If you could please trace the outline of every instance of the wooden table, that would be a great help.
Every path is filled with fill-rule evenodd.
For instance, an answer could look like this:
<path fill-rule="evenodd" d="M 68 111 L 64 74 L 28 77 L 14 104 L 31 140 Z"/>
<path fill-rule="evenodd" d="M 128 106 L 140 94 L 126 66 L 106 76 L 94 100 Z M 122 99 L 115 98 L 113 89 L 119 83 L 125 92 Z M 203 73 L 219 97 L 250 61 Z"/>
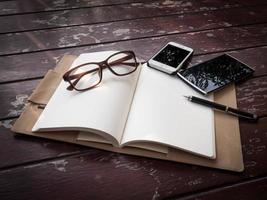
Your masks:
<path fill-rule="evenodd" d="M 145 0 L 96 0 L 92 1 L 80 0 L 23 0 L 0 0 L 0 9 L 0 132 L 0 199 L 161 199 L 267 199 L 267 52 L 267 2 L 263 0 L 235 0 L 227 2 L 220 0 L 157 1 Z M 28 97 L 49 68 L 52 69 L 63 54 L 76 54 L 105 50 L 134 50 L 139 58 L 146 60 L 168 41 L 175 41 L 194 48 L 195 52 L 190 65 L 200 62 L 225 52 L 235 56 L 255 69 L 254 77 L 237 85 L 237 95 L 238 107 L 258 114 L 261 120 L 256 124 L 240 120 L 241 135 L 245 169 L 244 173 L 237 173 L 184 164 L 119 154 L 43 139 L 15 135 L 9 130 L 12 124 L 20 114 Z"/>

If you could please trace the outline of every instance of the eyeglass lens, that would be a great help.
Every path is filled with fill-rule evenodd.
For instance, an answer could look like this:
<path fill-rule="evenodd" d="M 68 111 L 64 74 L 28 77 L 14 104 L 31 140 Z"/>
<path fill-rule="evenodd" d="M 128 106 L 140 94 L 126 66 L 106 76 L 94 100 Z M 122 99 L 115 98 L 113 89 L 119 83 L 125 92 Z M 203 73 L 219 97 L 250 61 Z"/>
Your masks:
<path fill-rule="evenodd" d="M 124 75 L 128 74 L 132 72 L 136 69 L 136 61 L 134 55 L 130 53 L 118 53 L 109 58 L 107 62 L 108 64 L 114 72 L 120 75 Z"/>
<path fill-rule="evenodd" d="M 100 74 L 100 66 L 96 64 L 88 64 L 80 67 L 73 71 L 72 72 L 70 75 L 71 76 L 75 76 L 78 78 L 71 80 L 71 82 L 77 90 L 83 90 L 96 85 L 100 82 L 101 79 Z"/>

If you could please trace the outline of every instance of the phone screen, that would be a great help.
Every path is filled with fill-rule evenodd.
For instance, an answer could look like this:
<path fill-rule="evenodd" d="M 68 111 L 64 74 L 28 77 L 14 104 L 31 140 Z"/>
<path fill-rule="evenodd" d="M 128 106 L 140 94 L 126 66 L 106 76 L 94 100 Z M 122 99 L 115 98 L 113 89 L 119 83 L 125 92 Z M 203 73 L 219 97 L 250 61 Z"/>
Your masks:
<path fill-rule="evenodd" d="M 158 53 L 153 59 L 154 60 L 164 64 L 170 66 L 174 68 L 178 68 L 177 67 L 186 57 L 190 52 L 188 51 L 175 46 L 168 44 L 165 48 Z"/>
<path fill-rule="evenodd" d="M 236 82 L 245 78 L 251 75 L 254 71 L 254 70 L 232 57 L 226 54 L 215 58 L 205 62 L 199 64 L 185 70 L 179 73 L 178 75 L 188 82 L 206 93 L 206 94 L 210 92 L 218 89 L 232 82 Z"/>

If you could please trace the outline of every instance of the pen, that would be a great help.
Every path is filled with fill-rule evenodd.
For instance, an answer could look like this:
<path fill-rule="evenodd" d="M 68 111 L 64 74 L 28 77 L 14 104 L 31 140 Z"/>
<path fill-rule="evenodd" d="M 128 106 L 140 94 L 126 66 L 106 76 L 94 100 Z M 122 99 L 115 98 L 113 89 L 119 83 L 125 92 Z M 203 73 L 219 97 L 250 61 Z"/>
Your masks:
<path fill-rule="evenodd" d="M 185 97 L 190 101 L 195 103 L 203 105 L 217 110 L 225 112 L 229 114 L 237 116 L 241 118 L 244 118 L 249 119 L 255 121 L 259 120 L 258 119 L 258 116 L 254 114 L 246 112 L 230 107 L 220 104 L 203 99 L 193 96 L 183 96 Z"/>

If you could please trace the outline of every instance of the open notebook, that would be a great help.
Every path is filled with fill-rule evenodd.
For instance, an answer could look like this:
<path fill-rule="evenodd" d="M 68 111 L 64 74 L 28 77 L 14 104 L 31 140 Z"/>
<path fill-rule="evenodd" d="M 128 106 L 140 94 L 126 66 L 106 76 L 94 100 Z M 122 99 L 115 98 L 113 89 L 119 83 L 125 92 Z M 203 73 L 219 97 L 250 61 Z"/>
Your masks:
<path fill-rule="evenodd" d="M 201 96 L 175 76 L 171 76 L 148 67 L 144 64 L 139 66 L 137 71 L 127 76 L 119 77 L 115 76 L 108 70 L 103 70 L 103 79 L 100 85 L 94 89 L 83 92 L 71 91 L 66 90 L 69 84 L 62 80 L 38 120 L 31 131 L 49 131 L 76 130 L 80 131 L 77 140 L 89 141 L 103 143 L 109 143 L 117 147 L 130 146 L 166 153 L 169 146 L 209 158 L 215 158 L 215 137 L 213 111 L 209 108 L 189 102 L 182 95 L 188 95 Z M 115 51 L 106 51 L 80 55 L 73 63 L 71 67 L 87 62 L 96 62 L 104 60 Z M 211 100 L 211 96 L 206 98 Z"/>

